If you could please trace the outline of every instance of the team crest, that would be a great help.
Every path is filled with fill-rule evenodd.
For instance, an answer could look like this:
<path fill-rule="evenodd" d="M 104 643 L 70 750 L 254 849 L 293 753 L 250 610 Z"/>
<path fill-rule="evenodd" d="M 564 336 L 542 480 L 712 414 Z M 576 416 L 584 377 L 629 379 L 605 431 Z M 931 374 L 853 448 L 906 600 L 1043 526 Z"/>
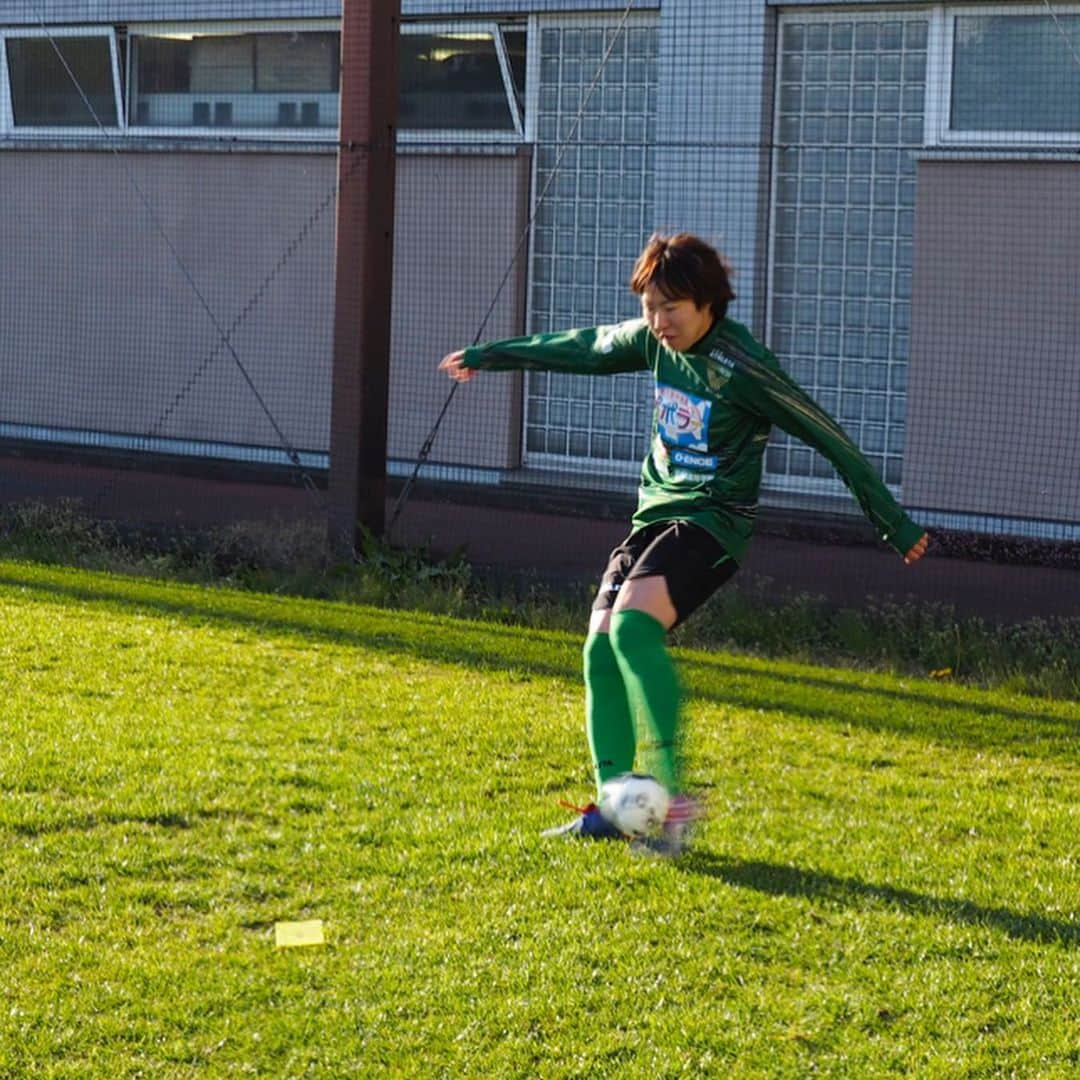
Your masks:
<path fill-rule="evenodd" d="M 734 370 L 734 362 L 719 349 L 713 349 L 709 354 L 710 363 L 706 367 L 706 375 L 710 388 L 715 391 L 719 391 L 729 380 Z"/>

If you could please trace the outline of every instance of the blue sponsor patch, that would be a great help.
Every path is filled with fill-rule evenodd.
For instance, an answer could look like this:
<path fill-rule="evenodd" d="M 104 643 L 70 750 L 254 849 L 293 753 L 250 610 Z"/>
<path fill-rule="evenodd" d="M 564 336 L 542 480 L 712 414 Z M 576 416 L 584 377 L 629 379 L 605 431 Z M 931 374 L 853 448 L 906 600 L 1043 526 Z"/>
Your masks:
<path fill-rule="evenodd" d="M 679 467 L 706 472 L 715 472 L 718 467 L 718 456 L 702 454 L 689 452 L 683 449 L 668 446 L 669 457 L 672 464 Z"/>
<path fill-rule="evenodd" d="M 657 382 L 655 389 L 656 421 L 658 433 L 665 444 L 670 447 L 681 447 L 696 451 L 708 451 L 708 434 L 712 404 L 708 399 Z"/>

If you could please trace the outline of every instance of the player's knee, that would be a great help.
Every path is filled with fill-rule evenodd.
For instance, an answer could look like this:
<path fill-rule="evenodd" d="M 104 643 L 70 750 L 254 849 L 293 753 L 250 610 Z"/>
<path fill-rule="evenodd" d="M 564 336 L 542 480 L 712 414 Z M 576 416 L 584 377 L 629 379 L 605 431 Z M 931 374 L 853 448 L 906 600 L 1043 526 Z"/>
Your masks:
<path fill-rule="evenodd" d="M 647 656 L 656 649 L 664 647 L 665 629 L 662 622 L 652 613 L 630 608 L 628 611 L 618 613 L 612 618 L 609 636 L 612 648 L 616 654 L 633 663 Z"/>
<path fill-rule="evenodd" d="M 583 665 L 586 673 L 617 667 L 609 634 L 605 632 L 594 631 L 590 629 L 582 650 Z"/>
<path fill-rule="evenodd" d="M 595 634 L 608 635 L 610 628 L 610 624 L 612 613 L 610 608 L 603 609 L 594 609 L 591 613 L 588 628 L 588 632 L 590 636 Z"/>

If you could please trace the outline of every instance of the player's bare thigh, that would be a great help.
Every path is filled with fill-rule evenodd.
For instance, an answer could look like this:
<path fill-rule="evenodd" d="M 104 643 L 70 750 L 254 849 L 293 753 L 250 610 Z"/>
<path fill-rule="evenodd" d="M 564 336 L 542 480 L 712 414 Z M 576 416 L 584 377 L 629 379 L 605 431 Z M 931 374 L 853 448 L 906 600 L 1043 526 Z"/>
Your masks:
<path fill-rule="evenodd" d="M 612 609 L 594 610 L 591 615 L 589 626 L 590 633 L 609 633 L 610 621 L 613 613 L 624 610 L 639 610 L 651 615 L 667 629 L 675 624 L 677 613 L 670 596 L 665 578 L 661 574 L 630 579 L 623 582 L 617 599 Z"/>

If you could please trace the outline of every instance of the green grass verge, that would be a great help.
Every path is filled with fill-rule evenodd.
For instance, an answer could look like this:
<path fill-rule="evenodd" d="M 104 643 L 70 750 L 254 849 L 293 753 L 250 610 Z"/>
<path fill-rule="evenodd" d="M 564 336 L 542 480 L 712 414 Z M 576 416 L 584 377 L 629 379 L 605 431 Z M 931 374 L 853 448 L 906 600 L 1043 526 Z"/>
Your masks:
<path fill-rule="evenodd" d="M 555 585 L 524 574 L 496 576 L 475 570 L 461 558 L 434 559 L 423 549 L 402 549 L 369 540 L 360 562 L 344 566 L 327 559 L 324 528 L 315 524 L 242 522 L 205 533 L 125 533 L 88 515 L 77 502 L 41 503 L 34 501 L 0 507 L 0 558 L 11 558 L 168 579 L 488 620 L 514 626 L 578 631 L 594 595 L 592 583 Z M 674 641 L 691 648 L 737 650 L 760 656 L 843 665 L 894 673 L 937 676 L 950 681 L 1080 702 L 1080 616 L 999 624 L 976 617 L 960 617 L 946 605 L 870 601 L 858 609 L 839 609 L 824 598 L 807 594 L 778 599 L 768 580 L 741 573 L 675 633 Z"/>
<path fill-rule="evenodd" d="M 306 1076 L 596 1076 L 1073 1077 L 1080 1068 L 1076 987 L 1080 981 L 1080 737 L 1076 705 L 923 680 L 687 650 L 677 652 L 688 695 L 690 775 L 711 806 L 692 853 L 674 864 L 636 859 L 621 845 L 539 841 L 538 830 L 562 819 L 556 800 L 589 797 L 580 714 L 579 634 L 10 563 L 0 564 L 0 843 L 1 1076 L 87 1077 Z M 325 946 L 276 951 L 273 924 L 308 917 L 325 921 Z"/>

